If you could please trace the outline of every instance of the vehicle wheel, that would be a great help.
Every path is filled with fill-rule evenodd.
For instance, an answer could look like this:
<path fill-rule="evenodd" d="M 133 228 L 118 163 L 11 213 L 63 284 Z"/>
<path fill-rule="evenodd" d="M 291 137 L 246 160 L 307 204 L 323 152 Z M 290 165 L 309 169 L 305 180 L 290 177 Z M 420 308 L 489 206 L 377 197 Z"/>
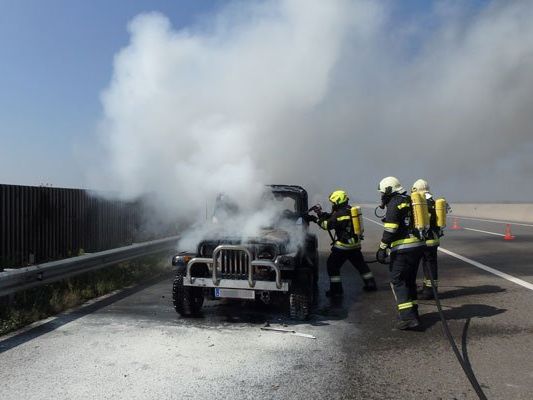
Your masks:
<path fill-rule="evenodd" d="M 294 288 L 289 295 L 289 313 L 291 319 L 300 320 L 307 320 L 310 316 L 313 300 L 313 271 L 305 270 L 298 273 Z"/>
<path fill-rule="evenodd" d="M 310 265 L 307 266 L 313 271 L 314 286 L 317 286 L 319 277 L 319 259 L 318 244 L 316 236 L 312 235 L 307 236 L 306 252 Z"/>
<path fill-rule="evenodd" d="M 301 293 L 291 293 L 289 299 L 289 304 L 290 318 L 296 320 L 306 320 L 310 317 L 311 301 L 309 295 Z"/>
<path fill-rule="evenodd" d="M 313 290 L 317 293 L 318 293 L 318 289 L 319 271 L 319 255 L 317 250 L 315 250 L 312 260 L 313 266 L 312 264 L 313 274 Z"/>
<path fill-rule="evenodd" d="M 315 249 L 310 255 L 307 260 L 306 265 L 312 272 L 312 280 L 313 278 L 312 287 L 312 300 L 313 304 L 317 304 L 319 292 L 319 287 L 318 283 L 319 279 L 319 255 L 317 250 Z"/>
<path fill-rule="evenodd" d="M 204 298 L 202 289 L 200 288 L 184 286 L 183 281 L 185 275 L 184 272 L 178 272 L 173 283 L 173 302 L 176 312 L 185 317 L 190 316 L 196 316 L 199 314 L 203 304 Z"/>

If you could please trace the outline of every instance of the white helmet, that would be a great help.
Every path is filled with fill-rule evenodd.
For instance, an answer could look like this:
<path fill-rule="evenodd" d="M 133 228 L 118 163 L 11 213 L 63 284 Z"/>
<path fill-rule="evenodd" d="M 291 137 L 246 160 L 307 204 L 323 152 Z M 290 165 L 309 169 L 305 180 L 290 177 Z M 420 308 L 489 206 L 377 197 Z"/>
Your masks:
<path fill-rule="evenodd" d="M 429 192 L 430 188 L 427 182 L 428 181 L 426 181 L 422 179 L 417 179 L 419 180 L 415 181 L 412 187 L 411 192 L 419 192 L 424 193 Z"/>
<path fill-rule="evenodd" d="M 397 193 L 401 193 L 405 191 L 405 190 L 401 185 L 401 184 L 397 178 L 391 176 L 382 179 L 379 184 L 378 189 L 381 193 L 386 194 Z"/>

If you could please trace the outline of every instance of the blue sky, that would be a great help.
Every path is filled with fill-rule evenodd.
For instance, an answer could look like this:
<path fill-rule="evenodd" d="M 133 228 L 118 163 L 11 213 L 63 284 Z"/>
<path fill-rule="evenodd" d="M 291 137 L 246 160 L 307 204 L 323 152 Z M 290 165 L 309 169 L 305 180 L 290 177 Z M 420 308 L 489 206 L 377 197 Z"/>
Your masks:
<path fill-rule="evenodd" d="M 137 0 L 133 1 L 79 0 L 0 0 L 0 183 L 49 184 L 75 186 L 80 173 L 80 167 L 74 159 L 73 147 L 81 143 L 89 146 L 101 109 L 99 95 L 111 79 L 113 55 L 128 43 L 127 23 L 136 15 L 142 12 L 158 10 L 167 15 L 176 27 L 187 25 L 203 14 L 208 13 L 220 6 L 221 1 L 177 1 Z"/>
<path fill-rule="evenodd" d="M 85 147 L 93 146 L 95 128 L 101 113 L 100 94 L 111 78 L 114 54 L 128 43 L 127 23 L 137 14 L 148 11 L 159 11 L 165 14 L 177 29 L 194 23 L 198 19 L 224 5 L 222 0 L 184 0 L 180 1 L 138 0 L 0 0 L 0 183 L 27 184 L 51 183 L 55 186 L 78 186 L 83 167 L 76 159 Z M 425 18 L 435 4 L 426 0 L 411 0 L 396 3 L 395 17 L 398 21 L 413 18 L 432 28 L 433 20 Z M 473 10 L 488 2 L 478 0 L 470 2 Z"/>

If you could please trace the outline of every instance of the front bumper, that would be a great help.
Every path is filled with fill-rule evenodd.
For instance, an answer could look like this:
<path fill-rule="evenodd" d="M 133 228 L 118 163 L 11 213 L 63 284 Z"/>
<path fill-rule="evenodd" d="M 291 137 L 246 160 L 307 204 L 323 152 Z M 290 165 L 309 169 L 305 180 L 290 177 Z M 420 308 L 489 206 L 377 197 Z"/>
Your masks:
<path fill-rule="evenodd" d="M 242 280 L 220 279 L 216 285 L 211 278 L 192 277 L 187 279 L 187 276 L 184 280 L 184 286 L 211 288 L 245 289 L 252 289 L 262 291 L 274 291 L 287 292 L 289 289 L 289 285 L 287 281 L 282 281 L 279 289 L 275 282 L 269 281 L 260 281 L 258 280 L 254 282 L 254 286 L 250 286 L 248 281 Z"/>
<path fill-rule="evenodd" d="M 281 268 L 278 261 L 279 257 L 274 261 L 258 259 L 260 260 L 254 260 L 249 249 L 244 246 L 234 245 L 219 245 L 213 252 L 212 258 L 195 257 L 187 263 L 186 272 L 186 276 L 183 282 L 185 286 L 213 288 L 244 289 L 250 289 L 266 291 L 274 291 L 287 292 L 289 289 L 289 281 L 281 281 Z M 222 276 L 222 269 L 226 267 L 223 263 L 224 258 L 221 255 L 223 251 L 242 252 L 243 256 L 237 258 L 238 263 L 237 267 L 239 272 L 246 279 L 228 279 Z M 275 272 L 275 281 L 254 280 L 254 267 L 269 268 Z M 191 277 L 191 269 L 196 264 L 206 264 L 212 272 L 211 277 Z"/>

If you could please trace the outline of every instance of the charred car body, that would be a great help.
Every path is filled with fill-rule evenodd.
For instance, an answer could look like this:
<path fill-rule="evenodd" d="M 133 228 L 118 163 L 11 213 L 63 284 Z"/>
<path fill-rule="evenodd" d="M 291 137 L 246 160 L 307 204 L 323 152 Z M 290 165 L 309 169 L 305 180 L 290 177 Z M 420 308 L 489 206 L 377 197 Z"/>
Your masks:
<path fill-rule="evenodd" d="M 318 279 L 318 256 L 316 236 L 308 232 L 308 224 L 303 217 L 308 212 L 308 202 L 307 193 L 301 186 L 281 185 L 268 185 L 267 189 L 272 201 L 285 205 L 272 224 L 251 237 L 226 235 L 214 233 L 199 243 L 195 253 L 180 253 L 173 258 L 173 265 L 177 266 L 177 272 L 173 285 L 173 301 L 176 311 L 183 316 L 193 316 L 199 314 L 205 298 L 214 299 L 230 298 L 262 301 L 266 303 L 277 301 L 287 304 L 291 318 L 298 319 L 308 319 Z M 294 240 L 294 235 L 298 236 L 298 240 Z"/>

